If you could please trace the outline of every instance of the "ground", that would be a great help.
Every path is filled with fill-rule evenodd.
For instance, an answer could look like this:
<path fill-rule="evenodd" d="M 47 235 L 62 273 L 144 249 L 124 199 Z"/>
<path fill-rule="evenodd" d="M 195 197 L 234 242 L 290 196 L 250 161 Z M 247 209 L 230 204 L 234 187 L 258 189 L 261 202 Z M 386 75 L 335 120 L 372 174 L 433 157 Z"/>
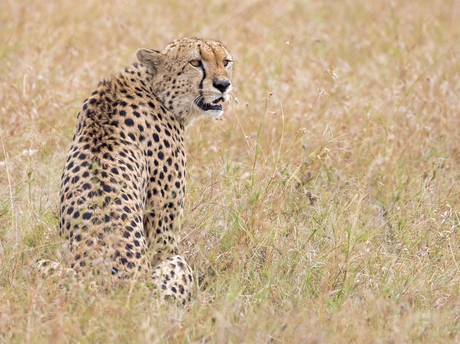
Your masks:
<path fill-rule="evenodd" d="M 40 1 L 0 2 L 0 256 L 0 339 L 9 343 L 87 342 L 264 343 L 460 342 L 458 321 L 460 297 L 459 185 L 459 123 L 460 5 L 456 1 L 404 2 L 351 0 L 341 2 L 307 1 L 252 1 L 241 3 L 205 1 L 114 2 L 85 0 L 78 2 Z M 239 103 L 226 107 L 222 120 L 197 121 L 187 132 L 188 173 L 181 246 L 188 262 L 197 273 L 198 292 L 186 308 L 160 304 L 151 297 L 152 286 L 142 281 L 115 286 L 103 293 L 72 283 L 40 278 L 30 267 L 40 257 L 59 260 L 63 253 L 56 214 L 60 177 L 80 104 L 102 78 L 134 61 L 138 47 L 160 48 L 178 36 L 196 36 L 222 40 L 236 60 L 233 80 Z"/>

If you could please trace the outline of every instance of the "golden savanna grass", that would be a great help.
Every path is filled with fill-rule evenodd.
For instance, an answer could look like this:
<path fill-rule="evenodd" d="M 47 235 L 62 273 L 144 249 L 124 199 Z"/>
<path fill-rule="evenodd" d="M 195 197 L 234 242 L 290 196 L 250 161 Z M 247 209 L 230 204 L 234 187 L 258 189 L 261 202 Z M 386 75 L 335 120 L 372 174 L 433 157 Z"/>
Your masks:
<path fill-rule="evenodd" d="M 199 1 L 1 0 L 0 9 L 0 343 L 363 343 L 460 342 L 460 241 L 459 237 L 460 163 L 460 2 L 452 0 L 390 1 L 347 0 L 343 1 L 297 0 Z M 196 273 L 197 288 L 191 303 L 184 307 L 158 303 L 149 284 L 140 281 L 102 291 L 37 275 L 33 267 L 37 258 L 61 259 L 65 248 L 57 232 L 60 177 L 80 106 L 99 81 L 134 61 L 138 47 L 161 49 L 176 37 L 195 36 L 221 40 L 236 57 L 234 83 L 239 104 L 227 104 L 222 120 L 198 120 L 187 131 L 188 172 L 186 205 L 182 228 L 182 250 Z"/>

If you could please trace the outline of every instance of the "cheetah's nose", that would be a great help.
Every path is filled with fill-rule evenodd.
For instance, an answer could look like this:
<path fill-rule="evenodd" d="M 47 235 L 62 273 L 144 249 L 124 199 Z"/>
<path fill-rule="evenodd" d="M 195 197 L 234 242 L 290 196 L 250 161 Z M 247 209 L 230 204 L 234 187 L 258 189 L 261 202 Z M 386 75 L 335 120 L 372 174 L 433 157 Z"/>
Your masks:
<path fill-rule="evenodd" d="M 218 80 L 214 79 L 213 82 L 213 86 L 217 89 L 223 93 L 225 92 L 230 85 L 230 82 L 226 80 Z"/>

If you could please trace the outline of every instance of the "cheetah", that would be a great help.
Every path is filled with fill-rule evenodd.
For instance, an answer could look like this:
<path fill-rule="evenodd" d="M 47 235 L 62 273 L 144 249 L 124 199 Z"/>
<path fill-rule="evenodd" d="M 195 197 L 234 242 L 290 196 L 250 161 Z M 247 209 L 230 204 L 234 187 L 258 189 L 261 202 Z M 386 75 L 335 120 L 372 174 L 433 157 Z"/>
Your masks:
<path fill-rule="evenodd" d="M 70 267 L 79 276 L 91 271 L 125 279 L 137 274 L 147 274 L 156 286 L 162 298 L 173 298 L 183 303 L 189 300 L 194 278 L 190 267 L 179 251 L 179 219 L 183 213 L 186 176 L 186 158 L 184 146 L 185 129 L 196 117 L 219 117 L 223 112 L 222 104 L 229 100 L 232 90 L 233 59 L 227 49 L 219 42 L 198 38 L 180 38 L 167 45 L 163 51 L 139 49 L 136 56 L 139 61 L 99 83 L 98 87 L 84 103 L 77 117 L 76 130 L 65 164 L 61 180 L 59 234 L 65 238 L 69 249 Z"/>

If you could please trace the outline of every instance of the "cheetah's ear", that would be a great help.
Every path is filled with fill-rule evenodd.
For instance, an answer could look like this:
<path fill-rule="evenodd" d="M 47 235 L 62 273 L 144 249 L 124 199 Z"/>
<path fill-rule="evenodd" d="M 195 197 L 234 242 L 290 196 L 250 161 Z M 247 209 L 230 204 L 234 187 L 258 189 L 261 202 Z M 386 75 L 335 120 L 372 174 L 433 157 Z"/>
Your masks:
<path fill-rule="evenodd" d="M 158 51 L 150 49 L 138 49 L 137 54 L 137 58 L 139 62 L 155 71 L 157 71 L 163 63 L 164 61 L 164 54 Z"/>

